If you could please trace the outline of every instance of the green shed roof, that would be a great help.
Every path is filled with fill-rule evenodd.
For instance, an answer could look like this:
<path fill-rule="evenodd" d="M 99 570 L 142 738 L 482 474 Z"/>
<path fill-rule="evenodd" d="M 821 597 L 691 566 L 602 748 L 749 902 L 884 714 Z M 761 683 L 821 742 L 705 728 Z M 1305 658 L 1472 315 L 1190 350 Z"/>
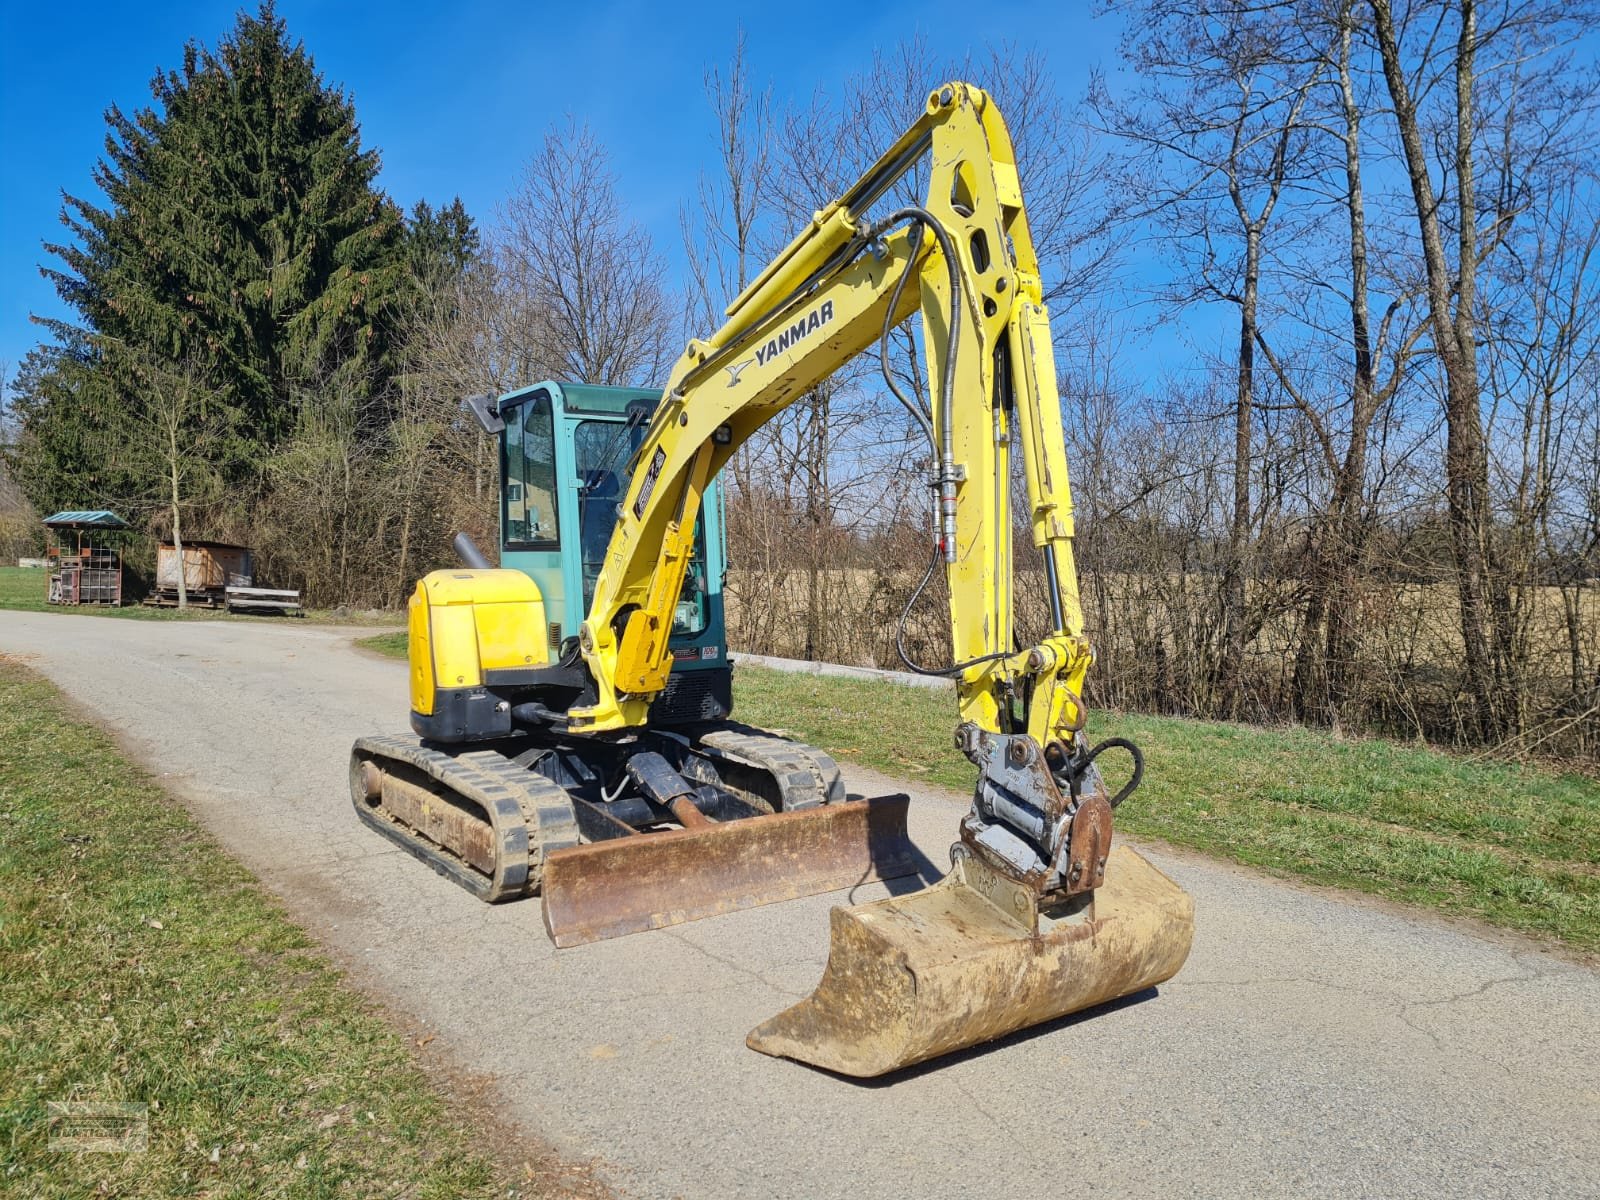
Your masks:
<path fill-rule="evenodd" d="M 48 527 L 64 527 L 68 528 L 83 527 L 110 528 L 116 529 L 128 527 L 126 522 L 110 510 L 64 510 L 44 519 L 43 524 Z"/>

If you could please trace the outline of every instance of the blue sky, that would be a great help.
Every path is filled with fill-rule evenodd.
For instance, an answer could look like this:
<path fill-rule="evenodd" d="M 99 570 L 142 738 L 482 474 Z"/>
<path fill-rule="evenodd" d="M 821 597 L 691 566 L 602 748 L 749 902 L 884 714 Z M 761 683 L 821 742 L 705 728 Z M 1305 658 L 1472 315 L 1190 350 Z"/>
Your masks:
<path fill-rule="evenodd" d="M 851 6 L 607 2 L 549 5 L 486 0 L 446 5 L 400 0 L 381 5 L 320 0 L 279 0 L 291 34 L 305 42 L 325 78 L 353 95 L 365 143 L 382 153 L 381 185 L 407 209 L 419 198 L 444 203 L 458 193 L 478 220 L 487 221 L 549 124 L 569 113 L 589 123 L 610 149 L 626 205 L 673 261 L 680 257 L 677 212 L 713 155 L 711 119 L 701 83 L 707 69 L 726 63 L 741 27 L 756 81 L 770 83 L 778 105 L 828 90 L 869 65 L 873 53 L 920 31 L 936 53 L 958 56 L 991 41 L 1045 49 L 1064 98 L 1079 96 L 1094 65 L 1113 65 L 1117 29 L 1089 16 L 1087 0 L 1039 2 L 936 0 Z M 28 314 L 65 315 L 49 284 L 38 275 L 43 241 L 59 239 L 60 192 L 86 194 L 105 133 L 102 111 L 113 102 L 130 111 L 149 103 L 148 81 L 157 69 L 176 66 L 188 38 L 213 45 L 232 27 L 237 4 L 199 3 L 3 2 L 0 24 L 0 359 L 12 371 L 41 334 Z"/>

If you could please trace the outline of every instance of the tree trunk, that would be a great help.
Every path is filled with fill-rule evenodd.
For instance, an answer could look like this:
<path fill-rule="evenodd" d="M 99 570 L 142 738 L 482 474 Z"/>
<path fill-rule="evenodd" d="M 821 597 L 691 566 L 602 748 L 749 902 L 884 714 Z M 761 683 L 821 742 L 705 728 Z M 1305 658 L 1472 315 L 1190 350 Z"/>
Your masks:
<path fill-rule="evenodd" d="M 1293 677 L 1294 701 L 1299 717 L 1337 726 L 1348 698 L 1348 673 L 1355 652 L 1357 629 L 1352 607 L 1358 590 L 1365 532 L 1361 515 L 1370 431 L 1378 405 L 1371 339 L 1368 253 L 1360 150 L 1361 114 L 1350 69 L 1352 6 L 1348 1 L 1340 14 L 1340 46 L 1337 66 L 1342 100 L 1351 279 L 1349 336 L 1352 362 L 1350 434 L 1343 459 L 1334 477 L 1329 504 L 1312 535 L 1307 573 L 1309 589 Z"/>
<path fill-rule="evenodd" d="M 411 500 L 408 498 L 403 517 L 399 541 L 398 560 L 398 583 L 397 598 L 399 606 L 404 606 L 410 589 L 409 570 L 409 554 L 412 520 Z"/>
<path fill-rule="evenodd" d="M 1255 408 L 1254 371 L 1256 346 L 1259 339 L 1258 312 L 1264 233 L 1281 194 L 1288 171 L 1290 147 L 1301 110 L 1316 74 L 1315 69 L 1303 82 L 1275 134 L 1272 161 L 1264 177 L 1268 192 L 1254 216 L 1248 209 L 1239 156 L 1249 103 L 1249 84 L 1245 84 L 1226 167 L 1229 196 L 1246 241 L 1242 289 L 1236 299 L 1240 309 L 1240 321 L 1234 421 L 1235 448 L 1232 476 L 1232 511 L 1227 554 L 1219 599 L 1223 612 L 1223 639 L 1218 691 L 1224 716 L 1239 718 L 1243 704 L 1245 648 L 1253 635 L 1249 627 L 1248 584 L 1252 572 L 1251 513 L 1252 437 Z"/>
<path fill-rule="evenodd" d="M 173 543 L 177 567 L 178 606 L 179 612 L 187 609 L 188 598 L 186 582 L 186 565 L 183 548 L 181 524 L 181 462 L 178 438 L 178 420 L 174 417 L 168 424 L 168 469 Z"/>
<path fill-rule="evenodd" d="M 823 571 L 827 535 L 832 521 L 827 486 L 827 461 L 829 438 L 829 400 L 826 388 L 819 388 L 811 397 L 812 418 L 807 441 L 807 460 L 805 464 L 806 510 L 810 550 L 807 566 L 807 605 L 804 658 L 809 661 L 818 661 L 824 651 L 823 627 L 824 623 Z"/>
<path fill-rule="evenodd" d="M 1423 248 L 1432 334 L 1444 374 L 1446 397 L 1446 497 L 1451 546 L 1455 564 L 1465 672 L 1475 732 L 1487 741 L 1497 738 L 1504 728 L 1490 645 L 1491 609 L 1487 458 L 1481 417 L 1474 317 L 1477 252 L 1475 214 L 1472 93 L 1476 28 L 1474 0 L 1460 0 L 1460 27 L 1455 58 L 1456 118 L 1454 165 L 1461 226 L 1457 251 L 1457 278 L 1446 259 L 1426 147 L 1406 78 L 1389 0 L 1370 0 L 1385 80 L 1399 131 Z"/>
<path fill-rule="evenodd" d="M 1247 581 L 1251 515 L 1250 500 L 1252 435 L 1254 414 L 1254 368 L 1261 255 L 1261 231 L 1258 225 L 1247 228 L 1244 285 L 1240 307 L 1239 351 L 1236 376 L 1235 451 L 1232 478 L 1232 511 L 1229 540 L 1220 598 L 1223 611 L 1223 641 L 1219 691 L 1223 715 L 1232 720 L 1241 715 L 1246 628 Z"/>

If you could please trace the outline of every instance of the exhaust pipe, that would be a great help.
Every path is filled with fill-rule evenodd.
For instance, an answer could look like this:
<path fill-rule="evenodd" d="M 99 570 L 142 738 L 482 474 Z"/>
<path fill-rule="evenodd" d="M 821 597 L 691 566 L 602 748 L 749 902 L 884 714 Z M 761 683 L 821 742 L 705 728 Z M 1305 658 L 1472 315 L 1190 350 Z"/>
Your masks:
<path fill-rule="evenodd" d="M 470 568 L 484 570 L 493 569 L 493 565 L 466 532 L 458 532 L 453 539 L 452 546 L 464 565 Z"/>

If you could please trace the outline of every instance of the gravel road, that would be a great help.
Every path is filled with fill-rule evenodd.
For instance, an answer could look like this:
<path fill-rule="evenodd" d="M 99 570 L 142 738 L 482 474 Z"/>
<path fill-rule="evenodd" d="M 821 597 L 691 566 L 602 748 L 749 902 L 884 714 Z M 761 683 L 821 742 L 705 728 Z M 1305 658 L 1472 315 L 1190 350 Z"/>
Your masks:
<path fill-rule="evenodd" d="M 292 623 L 152 623 L 0 612 L 0 649 L 42 671 L 109 728 L 382 1000 L 430 1030 L 463 1070 L 492 1077 L 504 1114 L 572 1158 L 596 1157 L 620 1191 L 646 1197 L 1260 1196 L 1598 1196 L 1600 1183 L 1600 973 L 1511 938 L 1272 880 L 1196 857 L 1153 851 L 1149 856 L 1196 897 L 1198 930 L 1188 966 L 1156 996 L 1031 1032 L 873 1086 L 852 1083 L 746 1050 L 745 1031 L 814 987 L 827 953 L 827 912 L 837 893 L 557 953 L 544 938 L 535 901 L 489 909 L 360 827 L 348 805 L 345 756 L 355 735 L 405 730 L 405 668 L 353 649 L 351 632 Z M 936 863 L 954 834 L 959 796 L 914 790 L 912 833 Z M 853 770 L 852 791 L 905 790 L 905 784 Z"/>

